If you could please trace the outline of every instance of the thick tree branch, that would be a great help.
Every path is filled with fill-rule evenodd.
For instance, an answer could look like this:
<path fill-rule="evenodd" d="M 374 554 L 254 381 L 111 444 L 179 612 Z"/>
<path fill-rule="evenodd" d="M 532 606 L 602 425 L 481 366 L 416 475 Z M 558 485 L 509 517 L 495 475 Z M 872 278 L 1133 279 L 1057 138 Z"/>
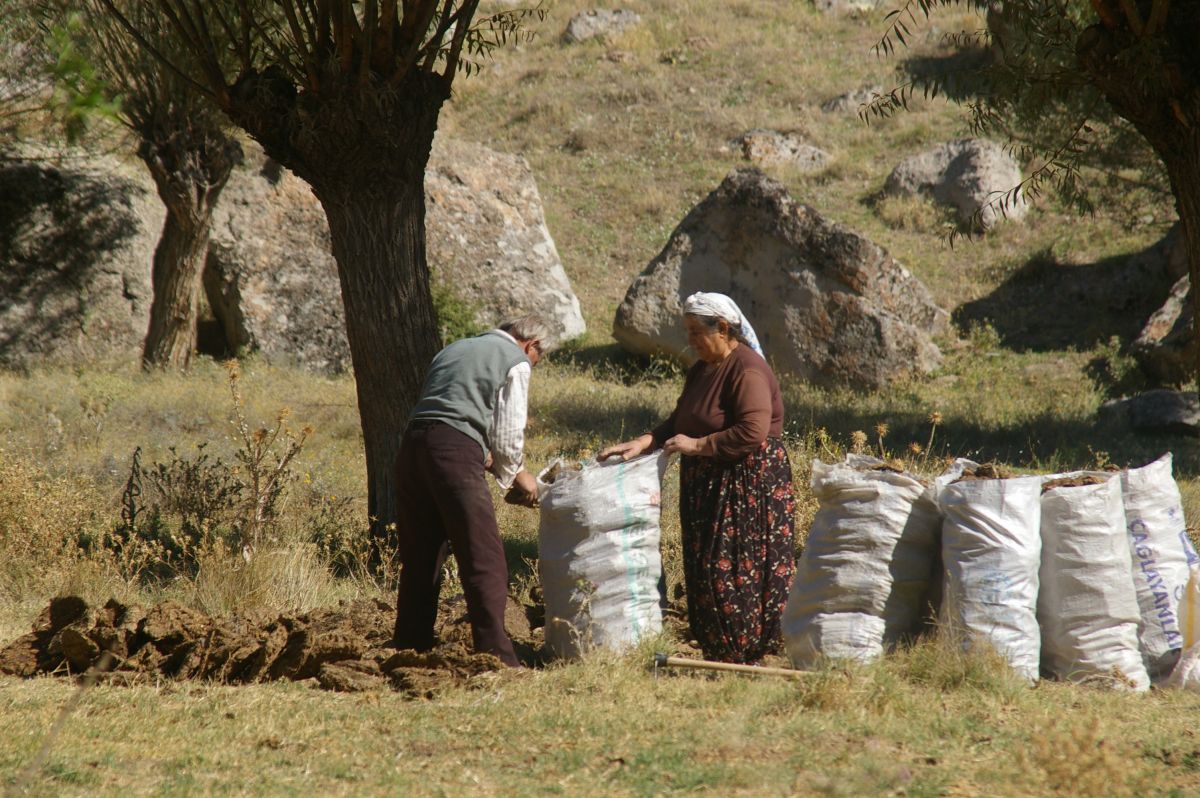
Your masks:
<path fill-rule="evenodd" d="M 405 9 L 405 22 L 409 22 L 409 11 L 422 14 L 419 20 L 413 20 L 413 25 L 407 32 L 409 37 L 405 51 L 391 79 L 391 84 L 396 87 L 400 84 L 418 58 L 425 31 L 427 30 L 439 6 L 438 0 L 424 0 L 420 5 Z M 443 0 L 448 10 L 451 0 Z"/>
<path fill-rule="evenodd" d="M 292 2 L 285 0 L 281 3 L 295 42 L 295 47 L 299 54 L 310 90 L 317 91 L 319 87 L 318 70 L 313 57 L 313 52 L 297 18 Z"/>
<path fill-rule="evenodd" d="M 434 32 L 424 44 L 422 52 L 424 56 L 420 67 L 425 71 L 430 71 L 442 47 L 443 40 L 446 34 L 462 12 L 462 8 L 455 9 L 452 3 L 446 2 L 443 7 L 441 17 Z"/>
<path fill-rule="evenodd" d="M 384 0 L 381 10 L 378 41 L 375 47 L 380 73 L 385 72 L 392 62 L 394 55 L 394 43 L 397 30 L 397 0 Z"/>
<path fill-rule="evenodd" d="M 317 0 L 316 28 L 317 28 L 316 48 L 321 57 L 326 57 L 332 48 L 331 16 L 329 5 L 331 0 Z"/>
<path fill-rule="evenodd" d="M 337 58 L 342 74 L 348 74 L 352 67 L 354 42 L 352 30 L 353 26 L 353 8 L 350 0 L 335 0 L 336 4 L 334 16 L 334 43 L 337 53 Z"/>
<path fill-rule="evenodd" d="M 303 84 L 304 78 L 303 73 L 297 69 L 294 61 L 281 50 L 278 43 L 268 30 L 263 25 L 250 7 L 247 0 L 238 0 L 239 12 L 247 24 L 258 31 L 259 39 L 272 56 L 277 67 L 284 71 L 292 81 Z"/>
<path fill-rule="evenodd" d="M 1145 32 L 1146 37 L 1153 36 L 1163 29 L 1170 7 L 1170 0 L 1153 0 L 1149 17 L 1146 25 Z"/>
<path fill-rule="evenodd" d="M 363 33 L 359 66 L 358 82 L 360 87 L 364 87 L 369 84 L 372 64 L 372 51 L 376 29 L 378 9 L 377 0 L 365 0 L 364 6 Z"/>
<path fill-rule="evenodd" d="M 459 61 L 462 48 L 470 31 L 471 23 L 479 0 L 466 0 L 460 12 L 462 17 L 458 20 L 443 76 L 449 82 L 453 80 Z"/>
<path fill-rule="evenodd" d="M 1135 0 L 1119 0 L 1121 8 L 1132 32 L 1139 38 L 1143 36 L 1145 31 L 1145 24 L 1136 5 Z"/>

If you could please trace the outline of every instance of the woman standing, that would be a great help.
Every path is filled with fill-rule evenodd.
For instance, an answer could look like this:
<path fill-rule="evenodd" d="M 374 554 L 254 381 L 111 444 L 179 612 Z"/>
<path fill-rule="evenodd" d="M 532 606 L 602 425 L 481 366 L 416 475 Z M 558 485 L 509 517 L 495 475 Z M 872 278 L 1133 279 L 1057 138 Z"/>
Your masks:
<path fill-rule="evenodd" d="M 680 507 L 686 589 L 691 630 L 707 658 L 738 663 L 756 662 L 775 647 L 780 635 L 780 619 L 794 572 L 794 502 L 790 462 L 781 441 L 783 407 L 777 380 L 761 353 L 755 333 L 731 298 L 719 293 L 695 293 L 686 299 L 683 310 L 688 342 L 700 359 L 689 371 L 674 412 L 652 432 L 601 451 L 599 458 L 618 456 L 627 460 L 658 448 L 681 454 Z"/>

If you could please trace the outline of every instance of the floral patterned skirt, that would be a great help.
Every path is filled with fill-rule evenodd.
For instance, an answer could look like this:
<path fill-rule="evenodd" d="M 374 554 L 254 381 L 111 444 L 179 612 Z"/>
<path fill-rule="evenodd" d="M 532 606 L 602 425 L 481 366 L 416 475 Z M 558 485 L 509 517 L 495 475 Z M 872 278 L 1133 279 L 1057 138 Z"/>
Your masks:
<path fill-rule="evenodd" d="M 768 438 L 759 449 L 737 462 L 722 462 L 710 457 L 682 457 L 680 506 L 685 582 L 691 631 L 708 659 L 751 664 L 776 648 L 780 638 L 780 620 L 795 570 L 794 498 L 790 463 L 780 438 Z"/>

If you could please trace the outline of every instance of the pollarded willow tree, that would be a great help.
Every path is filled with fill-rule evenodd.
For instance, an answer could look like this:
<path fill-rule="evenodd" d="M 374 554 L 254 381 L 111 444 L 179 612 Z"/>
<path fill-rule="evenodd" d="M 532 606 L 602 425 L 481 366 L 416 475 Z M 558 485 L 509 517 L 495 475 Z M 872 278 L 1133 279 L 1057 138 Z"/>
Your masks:
<path fill-rule="evenodd" d="M 212 214 L 220 194 L 242 154 L 224 116 L 180 74 L 163 66 L 108 10 L 117 7 L 124 19 L 137 28 L 141 39 L 163 52 L 173 40 L 173 28 L 141 0 L 63 2 L 59 0 L 42 0 L 46 21 L 67 32 L 101 89 L 116 102 L 114 116 L 136 139 L 138 156 L 146 164 L 166 209 L 163 228 L 153 257 L 150 320 L 143 348 L 143 362 L 146 367 L 187 368 L 195 349 L 202 280 L 211 230 Z"/>
<path fill-rule="evenodd" d="M 396 519 L 392 468 L 407 415 L 419 393 L 428 363 L 440 346 L 425 250 L 424 174 L 440 112 L 457 73 L 475 68 L 475 60 L 520 31 L 522 21 L 538 10 L 505 10 L 476 22 L 477 0 L 144 0 L 156 23 L 172 31 L 171 43 L 157 44 L 139 21 L 123 13 L 119 0 L 99 0 L 114 18 L 170 71 L 187 79 L 263 146 L 267 154 L 309 183 L 327 215 L 339 275 L 366 454 L 369 511 L 376 534 Z"/>
<path fill-rule="evenodd" d="M 1153 180 L 1154 167 L 1138 156 L 1148 145 L 1165 170 L 1187 248 L 1191 286 L 1200 286 L 1200 46 L 1200 0 L 993 0 L 990 10 L 994 22 L 992 31 L 965 31 L 953 38 L 961 42 L 989 41 L 1000 57 L 980 70 L 980 90 L 969 104 L 974 127 L 979 131 L 1000 131 L 1027 153 L 1040 154 L 1041 162 L 1024 184 L 995 202 L 1002 210 L 1017 190 L 1034 191 L 1053 185 L 1071 199 L 1081 199 L 1080 168 L 1114 155 Z M 978 4 L 956 0 L 911 0 L 888 16 L 892 23 L 877 49 L 891 53 L 896 42 L 903 44 L 920 17 L 927 20 L 939 7 Z M 866 112 L 886 115 L 905 105 L 916 84 L 907 84 L 874 103 Z M 1193 311 L 1200 310 L 1200 291 L 1192 290 Z M 939 89 L 935 80 L 922 87 L 929 94 Z M 1200 382 L 1200 350 L 1197 346 L 1196 376 Z"/>

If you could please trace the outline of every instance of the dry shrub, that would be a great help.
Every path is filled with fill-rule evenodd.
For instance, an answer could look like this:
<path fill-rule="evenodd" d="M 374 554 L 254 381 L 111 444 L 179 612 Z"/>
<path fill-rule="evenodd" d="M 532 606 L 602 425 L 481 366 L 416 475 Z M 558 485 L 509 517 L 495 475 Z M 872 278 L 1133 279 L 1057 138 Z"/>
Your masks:
<path fill-rule="evenodd" d="M 295 542 L 288 544 L 264 546 L 250 554 L 235 552 L 222 545 L 212 545 L 197 554 L 197 575 L 191 580 L 179 580 L 175 586 L 186 594 L 183 598 L 186 603 L 211 615 L 246 614 L 271 614 L 279 612 L 306 611 L 337 602 L 334 579 L 313 544 Z"/>
<path fill-rule="evenodd" d="M 908 647 L 897 650 L 893 657 L 897 671 L 910 683 L 943 691 L 971 689 L 990 694 L 1006 701 L 1013 700 L 1027 689 L 1027 684 L 1011 668 L 1003 657 L 993 648 L 982 641 L 974 641 L 969 647 L 964 645 L 961 636 L 945 627 L 941 627 L 934 634 L 921 638 Z"/>
<path fill-rule="evenodd" d="M 1029 794 L 1065 796 L 1107 796 L 1111 797 L 1154 795 L 1159 792 L 1138 751 L 1107 732 L 1101 719 L 1097 716 L 1076 718 L 1066 717 L 1049 721 L 1048 727 L 1032 731 L 1026 747 L 1016 752 L 1019 769 L 1029 780 Z"/>
<path fill-rule="evenodd" d="M 107 503 L 90 482 L 50 476 L 31 464 L 10 459 L 0 451 L 0 594 L 9 600 L 18 601 L 31 597 L 52 595 L 62 589 L 82 557 L 79 541 L 96 535 L 104 525 L 100 509 Z"/>
<path fill-rule="evenodd" d="M 804 708 L 831 711 L 843 710 L 859 705 L 863 694 L 863 683 L 857 670 L 842 666 L 832 662 L 813 671 L 810 676 L 796 680 L 797 687 L 796 698 Z"/>
<path fill-rule="evenodd" d="M 919 233 L 941 232 L 948 225 L 953 228 L 953 220 L 930 200 L 919 196 L 886 196 L 880 198 L 876 207 L 880 219 L 893 229 Z"/>

